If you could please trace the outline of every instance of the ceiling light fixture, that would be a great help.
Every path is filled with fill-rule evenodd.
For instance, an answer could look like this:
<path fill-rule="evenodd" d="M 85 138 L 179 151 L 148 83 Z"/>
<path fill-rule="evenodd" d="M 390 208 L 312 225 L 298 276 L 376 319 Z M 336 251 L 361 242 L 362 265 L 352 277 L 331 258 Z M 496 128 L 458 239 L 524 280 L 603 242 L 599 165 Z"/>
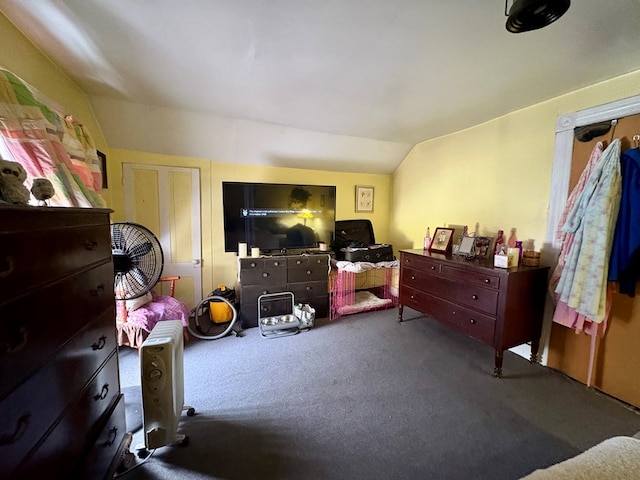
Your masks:
<path fill-rule="evenodd" d="M 570 0 L 515 0 L 507 13 L 508 0 L 505 0 L 505 14 L 508 18 L 506 24 L 506 29 L 512 33 L 519 33 L 539 29 L 544 27 L 552 23 L 561 17 L 570 8 Z"/>

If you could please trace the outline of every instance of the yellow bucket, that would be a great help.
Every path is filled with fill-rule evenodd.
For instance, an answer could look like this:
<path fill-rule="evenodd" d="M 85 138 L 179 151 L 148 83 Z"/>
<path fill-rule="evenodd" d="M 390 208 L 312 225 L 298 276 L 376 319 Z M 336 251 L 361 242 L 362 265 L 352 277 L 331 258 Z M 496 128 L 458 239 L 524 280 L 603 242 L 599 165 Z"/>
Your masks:
<path fill-rule="evenodd" d="M 233 317 L 233 309 L 225 302 L 221 300 L 211 300 L 209 303 L 209 314 L 212 322 L 217 324 L 229 322 Z M 212 293 L 216 295 L 225 298 L 224 294 L 228 289 L 223 285 L 218 285 L 218 289 Z"/>
<path fill-rule="evenodd" d="M 216 324 L 229 322 L 232 318 L 233 314 L 232 310 L 226 302 L 220 301 L 209 301 L 209 312 L 211 321 Z"/>

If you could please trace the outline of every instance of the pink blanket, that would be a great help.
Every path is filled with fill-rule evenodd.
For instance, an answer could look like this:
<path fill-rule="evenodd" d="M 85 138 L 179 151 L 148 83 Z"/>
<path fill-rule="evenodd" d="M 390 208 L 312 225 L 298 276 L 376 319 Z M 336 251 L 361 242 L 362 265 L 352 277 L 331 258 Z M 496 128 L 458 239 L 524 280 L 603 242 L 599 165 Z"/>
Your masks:
<path fill-rule="evenodd" d="M 180 320 L 186 328 L 188 324 L 190 310 L 184 303 L 170 296 L 159 295 L 152 291 L 152 300 L 141 307 L 128 313 L 127 319 L 127 323 L 131 324 L 150 332 L 159 321 L 168 320 Z"/>

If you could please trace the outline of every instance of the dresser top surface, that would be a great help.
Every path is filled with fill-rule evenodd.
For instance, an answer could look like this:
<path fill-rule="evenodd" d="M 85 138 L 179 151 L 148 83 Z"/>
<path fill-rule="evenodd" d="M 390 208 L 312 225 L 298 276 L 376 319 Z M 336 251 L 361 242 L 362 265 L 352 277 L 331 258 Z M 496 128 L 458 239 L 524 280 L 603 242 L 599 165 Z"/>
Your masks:
<path fill-rule="evenodd" d="M 0 205 L 0 234 L 19 231 L 35 231 L 54 228 L 62 228 L 77 225 L 91 225 L 107 223 L 109 215 L 113 212 L 111 209 L 95 208 L 49 207 Z"/>
<path fill-rule="evenodd" d="M 490 269 L 497 273 L 501 272 L 512 273 L 521 271 L 542 270 L 548 270 L 549 266 L 528 266 L 520 265 L 516 267 L 507 268 L 495 267 L 493 264 L 493 257 L 484 259 L 478 258 L 468 259 L 463 256 L 452 255 L 448 255 L 426 251 L 422 249 L 404 249 L 399 252 L 409 254 L 444 262 L 449 264 L 461 267 L 468 267 L 482 269 Z"/>

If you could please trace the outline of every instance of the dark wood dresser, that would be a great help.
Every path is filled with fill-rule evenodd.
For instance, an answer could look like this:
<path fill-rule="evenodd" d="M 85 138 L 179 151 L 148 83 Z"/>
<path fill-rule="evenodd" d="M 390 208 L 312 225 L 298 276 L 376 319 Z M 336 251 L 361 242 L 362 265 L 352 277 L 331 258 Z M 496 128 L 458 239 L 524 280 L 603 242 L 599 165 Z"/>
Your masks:
<path fill-rule="evenodd" d="M 316 309 L 316 318 L 325 318 L 328 314 L 328 278 L 330 262 L 330 256 L 326 254 L 312 254 L 308 255 L 290 255 L 239 259 L 239 281 L 240 317 L 243 328 L 258 327 L 258 297 L 262 295 L 284 292 L 290 292 L 294 294 L 295 302 L 309 304 Z M 266 316 L 287 313 L 286 309 L 291 310 L 290 300 L 284 299 L 263 305 L 261 316 Z"/>
<path fill-rule="evenodd" d="M 110 244 L 109 210 L 43 207 L 15 207 L 2 205 L 0 212 L 0 478 L 43 478 L 52 479 L 73 478 L 102 479 L 112 475 L 130 441 L 130 434 L 126 433 L 124 403 L 120 388 L 115 329 L 115 304 L 113 290 L 113 269 Z"/>
<path fill-rule="evenodd" d="M 403 306 L 407 306 L 477 339 L 495 348 L 495 362 L 494 375 L 499 377 L 502 373 L 503 351 L 531 341 L 531 361 L 536 362 L 542 325 L 548 273 L 549 267 L 531 267 L 521 266 L 508 269 L 494 268 L 490 260 L 468 260 L 461 257 L 450 257 L 417 249 L 400 251 L 401 262 L 398 321 L 402 321 Z"/>

